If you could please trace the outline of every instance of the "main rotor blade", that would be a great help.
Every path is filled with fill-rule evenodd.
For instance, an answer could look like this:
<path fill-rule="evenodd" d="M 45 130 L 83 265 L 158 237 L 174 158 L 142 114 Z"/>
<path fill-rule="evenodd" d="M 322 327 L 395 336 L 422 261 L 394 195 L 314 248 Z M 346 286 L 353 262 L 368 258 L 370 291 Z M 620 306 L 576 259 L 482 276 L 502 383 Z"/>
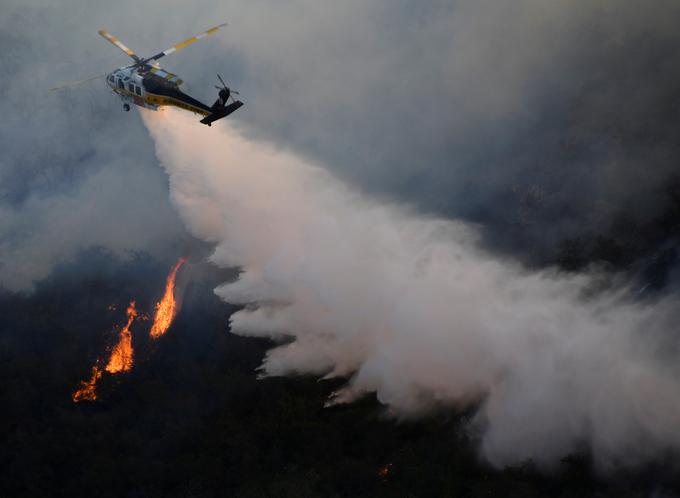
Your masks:
<path fill-rule="evenodd" d="M 59 86 L 50 88 L 49 91 L 54 91 L 63 89 L 81 84 L 90 81 L 97 79 L 103 78 L 106 76 L 104 75 L 100 75 L 92 77 L 86 79 L 68 82 L 66 82 Z"/>
<path fill-rule="evenodd" d="M 147 63 L 153 60 L 157 60 L 176 51 L 181 49 L 190 44 L 194 43 L 200 39 L 212 34 L 219 30 L 221 28 L 227 25 L 227 23 L 223 23 L 208 30 L 198 35 L 192 37 L 172 47 L 149 58 L 143 60 L 142 63 Z"/>
<path fill-rule="evenodd" d="M 140 57 L 132 50 L 126 46 L 121 42 L 114 36 L 109 33 L 105 30 L 102 29 L 97 32 L 108 41 L 132 58 L 137 62 L 141 61 Z"/>

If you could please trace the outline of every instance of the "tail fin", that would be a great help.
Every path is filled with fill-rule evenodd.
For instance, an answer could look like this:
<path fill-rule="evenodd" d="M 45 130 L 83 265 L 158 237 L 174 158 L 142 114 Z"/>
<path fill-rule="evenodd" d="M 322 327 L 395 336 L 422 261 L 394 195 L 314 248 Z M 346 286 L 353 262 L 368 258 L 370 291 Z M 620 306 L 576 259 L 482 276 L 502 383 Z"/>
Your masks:
<path fill-rule="evenodd" d="M 241 101 L 235 101 L 228 105 L 217 105 L 219 101 L 212 106 L 213 112 L 201 120 L 200 122 L 209 126 L 214 122 L 225 117 L 229 115 L 244 105 Z"/>

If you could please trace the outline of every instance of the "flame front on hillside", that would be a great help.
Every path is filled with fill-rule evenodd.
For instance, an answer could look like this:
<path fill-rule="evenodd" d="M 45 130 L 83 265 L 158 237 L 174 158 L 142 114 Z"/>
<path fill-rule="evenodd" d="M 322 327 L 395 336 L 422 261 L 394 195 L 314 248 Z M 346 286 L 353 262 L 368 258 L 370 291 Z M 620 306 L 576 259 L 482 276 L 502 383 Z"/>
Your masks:
<path fill-rule="evenodd" d="M 150 331 L 150 336 L 155 339 L 166 333 L 170 326 L 177 312 L 177 304 L 174 293 L 176 279 L 178 271 L 182 265 L 186 262 L 186 258 L 180 258 L 169 274 L 166 281 L 166 286 L 164 295 L 160 302 L 157 303 L 153 326 Z"/>
<path fill-rule="evenodd" d="M 131 301 L 126 311 L 127 315 L 127 321 L 124 327 L 118 332 L 118 341 L 111 351 L 110 358 L 103 369 L 100 365 L 100 358 L 92 368 L 91 379 L 84 381 L 80 381 L 78 388 L 72 395 L 73 402 L 88 401 L 93 401 L 97 399 L 97 383 L 101 379 L 104 370 L 113 375 L 132 370 L 134 352 L 132 342 L 132 334 L 130 328 L 135 319 L 146 321 L 150 317 L 144 313 L 140 315 L 136 308 L 136 301 Z M 164 296 L 156 305 L 154 321 L 150 331 L 151 338 L 156 339 L 167 332 L 178 310 L 178 306 L 175 296 L 175 283 L 178 271 L 186 262 L 186 258 L 180 258 L 171 271 L 167 278 Z M 112 304 L 106 308 L 110 311 L 116 311 L 116 305 Z"/>
<path fill-rule="evenodd" d="M 92 373 L 91 378 L 87 381 L 81 381 L 78 388 L 72 395 L 72 401 L 77 403 L 84 400 L 93 401 L 97 399 L 97 384 L 102 376 L 104 370 L 112 374 L 129 371 L 132 367 L 133 361 L 133 356 L 132 337 L 130 329 L 131 324 L 137 316 L 135 301 L 132 301 L 127 309 L 127 322 L 123 328 L 119 333 L 119 338 L 117 343 L 112 350 L 109 360 L 104 369 L 99 366 L 99 359 L 92 368 Z"/>
<path fill-rule="evenodd" d="M 84 400 L 91 401 L 97 400 L 96 385 L 102 374 L 102 370 L 98 365 L 92 366 L 92 375 L 89 381 L 80 381 L 79 387 L 72 395 L 72 402 L 79 402 Z"/>
<path fill-rule="evenodd" d="M 133 357 L 132 336 L 130 331 L 130 327 L 133 321 L 137 316 L 135 301 L 132 301 L 126 311 L 128 320 L 124 328 L 120 331 L 118 343 L 114 347 L 105 369 L 110 373 L 114 374 L 128 371 L 132 368 L 133 362 Z"/>

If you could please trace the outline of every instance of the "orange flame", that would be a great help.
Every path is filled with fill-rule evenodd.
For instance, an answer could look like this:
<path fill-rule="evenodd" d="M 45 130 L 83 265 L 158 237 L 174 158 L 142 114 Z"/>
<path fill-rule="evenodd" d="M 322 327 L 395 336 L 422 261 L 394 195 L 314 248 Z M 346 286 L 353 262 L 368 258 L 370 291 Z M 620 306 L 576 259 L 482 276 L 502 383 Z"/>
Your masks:
<path fill-rule="evenodd" d="M 148 320 L 148 315 L 144 314 L 140 316 L 137 311 L 135 301 L 131 301 L 126 311 L 127 315 L 127 322 L 119 333 L 118 343 L 113 348 L 108 362 L 104 370 L 112 374 L 130 371 L 133 365 L 133 356 L 132 335 L 130 329 L 133 321 L 137 318 Z M 161 301 L 157 303 L 154 321 L 150 334 L 152 338 L 158 338 L 168 330 L 177 312 L 177 305 L 174 294 L 174 290 L 177 273 L 182 265 L 186 262 L 186 258 L 180 258 L 167 277 L 165 293 Z M 102 376 L 103 372 L 98 360 L 92 370 L 92 377 L 87 381 L 80 381 L 79 387 L 72 395 L 73 402 L 79 402 L 84 400 L 93 401 L 97 399 L 96 386 Z M 116 311 L 115 303 L 106 307 L 110 311 Z"/>
<path fill-rule="evenodd" d="M 107 372 L 114 374 L 125 371 L 129 371 L 132 367 L 133 359 L 132 337 L 129 329 L 133 321 L 137 316 L 137 312 L 135 308 L 135 301 L 132 301 L 127 309 L 127 315 L 128 319 L 126 325 L 119 333 L 119 341 L 113 349 L 109 360 L 105 368 Z M 72 400 L 77 403 L 84 400 L 93 401 L 97 399 L 96 387 L 98 382 L 102 376 L 103 372 L 98 360 L 94 367 L 92 367 L 92 377 L 87 381 L 81 381 L 78 388 L 72 395 Z"/>
<path fill-rule="evenodd" d="M 385 479 L 390 475 L 393 465 L 392 463 L 388 463 L 382 467 L 378 470 L 378 476 L 383 479 Z"/>
<path fill-rule="evenodd" d="M 92 375 L 89 381 L 80 381 L 79 387 L 72 395 L 72 401 L 76 403 L 85 400 L 92 401 L 97 400 L 96 385 L 102 374 L 101 368 L 96 364 L 92 369 Z"/>
<path fill-rule="evenodd" d="M 137 316 L 137 312 L 135 306 L 135 301 L 132 301 L 126 310 L 128 319 L 126 324 L 119 334 L 119 340 L 113 349 L 108 363 L 105 368 L 107 372 L 114 374 L 121 372 L 129 371 L 132 367 L 133 361 L 132 335 L 129 329 L 133 321 Z"/>
<path fill-rule="evenodd" d="M 177 273 L 181 266 L 186 262 L 186 258 L 180 258 L 167 277 L 165 292 L 163 298 L 156 305 L 156 309 L 153 326 L 150 331 L 150 336 L 155 339 L 158 338 L 167 332 L 177 312 L 177 305 L 174 294 L 174 290 Z"/>

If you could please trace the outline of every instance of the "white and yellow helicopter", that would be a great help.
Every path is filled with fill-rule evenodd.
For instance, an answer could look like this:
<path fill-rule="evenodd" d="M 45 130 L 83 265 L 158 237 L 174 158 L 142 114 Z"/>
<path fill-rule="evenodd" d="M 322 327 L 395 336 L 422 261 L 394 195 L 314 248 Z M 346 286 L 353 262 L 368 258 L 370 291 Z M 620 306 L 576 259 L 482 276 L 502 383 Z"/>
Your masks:
<path fill-rule="evenodd" d="M 107 84 L 122 99 L 124 111 L 129 111 L 132 103 L 155 111 L 162 106 L 175 106 L 204 116 L 200 122 L 209 126 L 215 121 L 224 118 L 242 106 L 242 102 L 232 97 L 239 92 L 230 90 L 218 74 L 221 86 L 215 86 L 219 90 L 218 98 L 211 107 L 182 92 L 179 88 L 183 81 L 176 75 L 161 69 L 156 61 L 165 56 L 171 54 L 200 39 L 214 33 L 227 24 L 225 23 L 207 30 L 149 58 L 142 58 L 105 30 L 100 30 L 99 34 L 133 59 L 135 63 L 117 69 L 105 76 Z M 102 77 L 101 76 L 68 84 L 67 86 Z"/>

